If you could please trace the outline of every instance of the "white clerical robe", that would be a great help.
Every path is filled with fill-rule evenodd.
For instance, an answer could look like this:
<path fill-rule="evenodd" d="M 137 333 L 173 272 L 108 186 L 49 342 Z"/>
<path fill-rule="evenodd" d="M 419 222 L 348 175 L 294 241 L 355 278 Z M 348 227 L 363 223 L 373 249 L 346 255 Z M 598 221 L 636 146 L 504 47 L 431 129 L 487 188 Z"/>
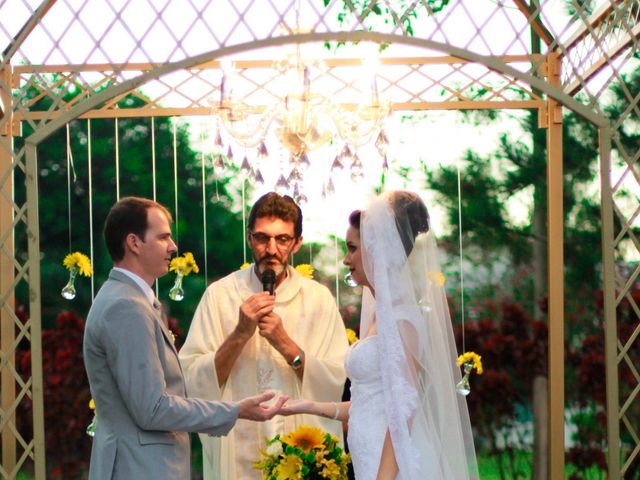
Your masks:
<path fill-rule="evenodd" d="M 210 400 L 236 401 L 269 389 L 273 389 L 294 399 L 303 398 L 321 401 L 340 401 L 345 380 L 344 359 L 348 346 L 344 325 L 333 297 L 326 287 L 301 275 L 289 265 L 286 279 L 276 290 L 275 312 L 281 317 L 284 328 L 292 339 L 305 353 L 305 366 L 302 382 L 284 358 L 256 331 L 247 343 L 232 369 L 225 385 L 218 384 L 214 360 L 217 349 L 236 327 L 241 303 L 253 294 L 263 289 L 252 267 L 233 273 L 209 286 L 203 296 L 195 313 L 186 341 L 179 354 L 189 395 Z M 261 472 L 253 468 L 253 462 L 260 458 L 260 449 L 265 447 L 264 441 L 277 433 L 285 434 L 304 424 L 316 426 L 342 439 L 342 427 L 340 422 L 310 415 L 298 415 L 289 417 L 277 416 L 267 422 L 238 421 L 228 436 L 219 438 L 200 434 L 203 447 L 204 480 L 261 479 Z"/>

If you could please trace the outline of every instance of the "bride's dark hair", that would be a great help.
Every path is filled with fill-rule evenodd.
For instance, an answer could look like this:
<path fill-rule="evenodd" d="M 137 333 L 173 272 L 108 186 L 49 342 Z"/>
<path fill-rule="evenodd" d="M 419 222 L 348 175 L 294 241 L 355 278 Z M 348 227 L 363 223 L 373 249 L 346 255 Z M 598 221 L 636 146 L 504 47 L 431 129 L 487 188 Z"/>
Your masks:
<path fill-rule="evenodd" d="M 390 194 L 389 200 L 396 219 L 396 224 L 405 252 L 407 256 L 411 253 L 415 239 L 420 233 L 425 233 L 429 231 L 429 216 L 426 206 L 418 195 L 412 192 L 406 191 L 395 191 Z"/>
<path fill-rule="evenodd" d="M 362 211 L 360 210 L 356 210 L 350 213 L 348 220 L 350 226 L 360 231 L 360 227 Z"/>

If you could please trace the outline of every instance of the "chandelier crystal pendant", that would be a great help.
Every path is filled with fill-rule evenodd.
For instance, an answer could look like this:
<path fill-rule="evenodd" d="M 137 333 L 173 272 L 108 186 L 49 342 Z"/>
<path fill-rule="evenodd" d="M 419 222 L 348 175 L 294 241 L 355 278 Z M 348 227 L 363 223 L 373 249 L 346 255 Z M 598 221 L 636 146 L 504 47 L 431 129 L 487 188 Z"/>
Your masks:
<path fill-rule="evenodd" d="M 288 164 L 289 174 L 283 171 L 277 180 L 276 189 L 284 192 L 292 190 L 297 200 L 303 202 L 306 197 L 302 191 L 303 173 L 310 164 L 309 153 L 329 144 L 343 145 L 341 151 L 333 160 L 329 169 L 332 175 L 349 166 L 353 182 L 361 180 L 364 174 L 364 167 L 356 152 L 359 147 L 370 142 L 377 132 L 375 145 L 383 160 L 383 168 L 388 165 L 386 154 L 388 141 L 383 129 L 383 123 L 391 111 L 390 102 L 382 100 L 378 89 L 377 74 L 373 74 L 369 89 L 361 102 L 347 105 L 337 103 L 312 88 L 312 83 L 322 79 L 322 73 L 312 78 L 312 70 L 323 70 L 323 62 L 303 58 L 300 45 L 295 45 L 294 54 L 273 63 L 273 67 L 282 86 L 280 95 L 274 95 L 276 103 L 261 106 L 251 105 L 234 95 L 233 80 L 236 74 L 228 66 L 223 69 L 219 98 L 212 103 L 212 113 L 220 119 L 219 123 L 236 144 L 246 149 L 257 148 L 257 156 L 263 158 L 269 156 L 266 144 L 270 131 L 289 154 Z M 245 153 L 241 172 L 252 181 L 264 181 L 260 168 L 250 165 Z M 220 132 L 215 135 L 214 147 L 218 153 L 214 155 L 214 166 L 223 164 L 222 157 L 223 149 Z M 226 153 L 227 161 L 231 162 L 233 152 L 230 146 Z"/>

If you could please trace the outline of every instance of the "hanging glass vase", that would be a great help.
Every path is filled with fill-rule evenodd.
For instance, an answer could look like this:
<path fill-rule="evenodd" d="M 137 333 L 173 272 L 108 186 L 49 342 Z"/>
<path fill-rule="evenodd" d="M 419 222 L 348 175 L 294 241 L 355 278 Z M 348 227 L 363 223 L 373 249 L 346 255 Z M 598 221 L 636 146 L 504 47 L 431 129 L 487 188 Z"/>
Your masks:
<path fill-rule="evenodd" d="M 184 291 L 182 287 L 183 274 L 177 271 L 175 282 L 169 293 L 169 298 L 175 301 L 179 301 L 183 300 L 184 296 Z"/>
<path fill-rule="evenodd" d="M 351 272 L 347 272 L 345 275 L 344 279 L 344 283 L 349 287 L 357 287 L 358 285 L 356 281 L 352 278 L 352 276 Z"/>
<path fill-rule="evenodd" d="M 474 365 L 472 362 L 467 362 L 463 364 L 464 374 L 462 378 L 456 386 L 456 390 L 460 395 L 466 396 L 470 393 L 471 389 L 469 379 L 472 370 Z"/>
<path fill-rule="evenodd" d="M 86 430 L 87 435 L 91 437 L 94 437 L 96 432 L 97 424 L 97 414 L 94 413 L 94 414 L 93 418 L 91 422 L 88 426 Z"/>
<path fill-rule="evenodd" d="M 68 300 L 74 299 L 76 295 L 76 290 L 74 284 L 76 276 L 78 272 L 78 268 L 69 269 L 70 274 L 69 279 L 67 283 L 63 288 L 61 292 L 62 297 Z"/>

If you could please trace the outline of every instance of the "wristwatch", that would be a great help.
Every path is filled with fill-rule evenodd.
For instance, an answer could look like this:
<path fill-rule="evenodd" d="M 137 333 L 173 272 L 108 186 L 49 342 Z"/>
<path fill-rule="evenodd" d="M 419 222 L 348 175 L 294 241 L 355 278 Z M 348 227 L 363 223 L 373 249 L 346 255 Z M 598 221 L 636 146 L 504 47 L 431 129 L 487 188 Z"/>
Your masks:
<path fill-rule="evenodd" d="M 290 364 L 291 367 L 295 370 L 299 369 L 302 365 L 303 361 L 305 355 L 303 350 L 300 350 L 300 353 L 296 356 L 294 358 Z"/>

